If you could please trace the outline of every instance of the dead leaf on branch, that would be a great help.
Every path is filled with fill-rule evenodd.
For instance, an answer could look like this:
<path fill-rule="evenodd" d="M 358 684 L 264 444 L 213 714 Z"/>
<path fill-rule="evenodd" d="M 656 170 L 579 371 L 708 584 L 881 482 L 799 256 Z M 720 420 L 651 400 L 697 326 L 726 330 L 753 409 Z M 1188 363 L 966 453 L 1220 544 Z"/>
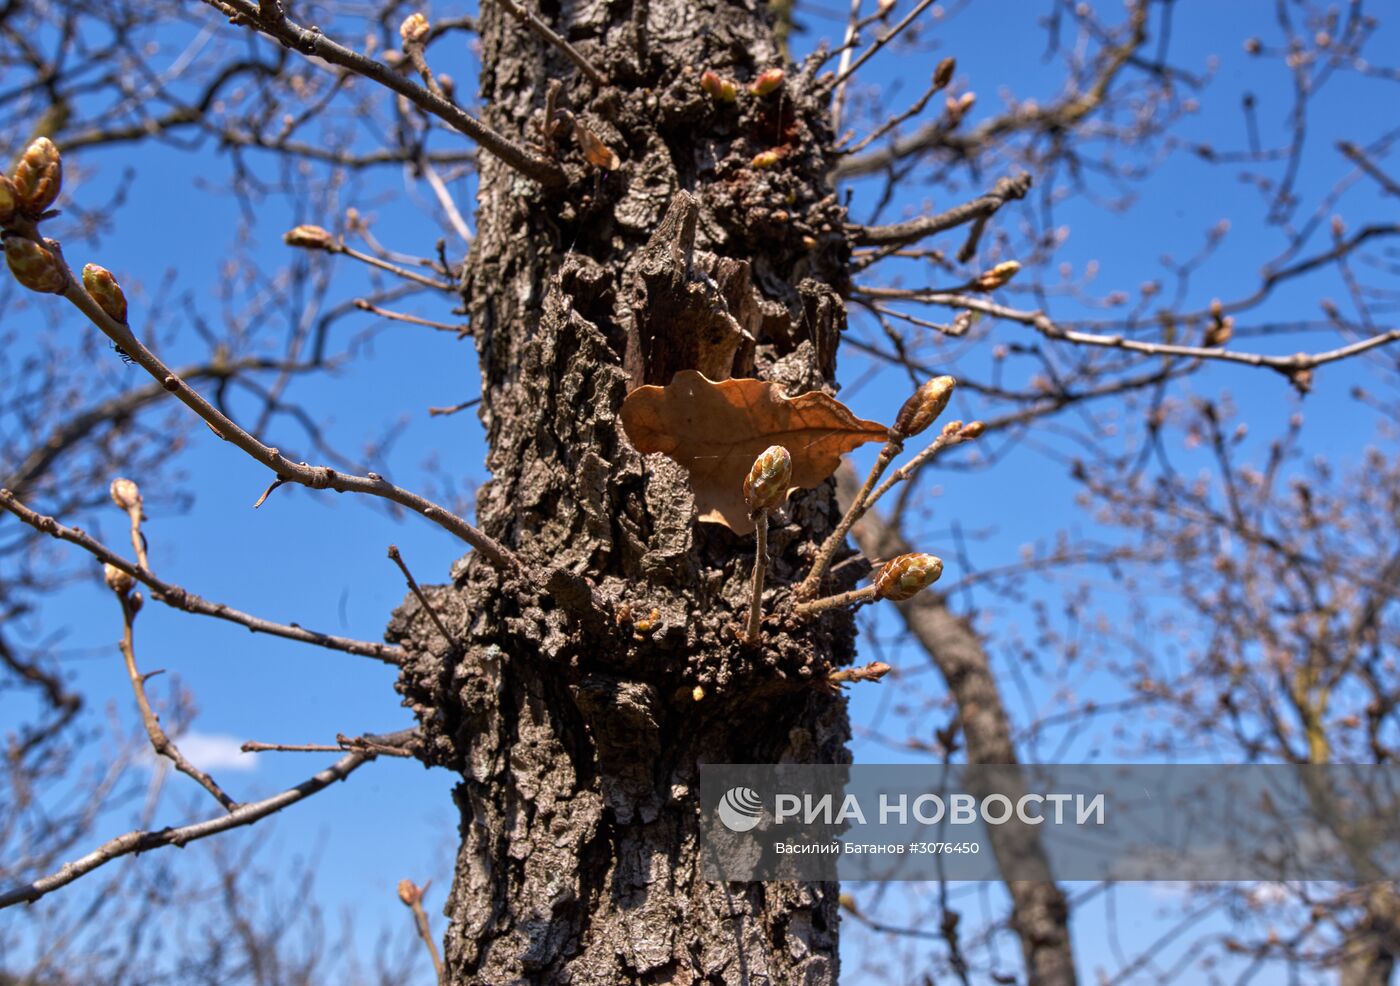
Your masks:
<path fill-rule="evenodd" d="M 758 455 L 773 444 L 787 447 L 793 460 L 790 490 L 815 487 L 828 478 L 839 465 L 841 455 L 867 442 L 886 441 L 890 433 L 885 425 L 855 417 L 844 405 L 822 392 L 811 392 L 788 399 L 776 383 L 748 378 L 729 379 L 716 384 L 695 370 L 682 370 L 664 387 L 648 385 L 633 390 L 624 401 L 621 412 L 623 427 L 633 446 L 642 453 L 664 452 L 688 470 L 700 520 L 725 525 L 740 535 L 754 530 L 743 496 L 743 482 Z"/>

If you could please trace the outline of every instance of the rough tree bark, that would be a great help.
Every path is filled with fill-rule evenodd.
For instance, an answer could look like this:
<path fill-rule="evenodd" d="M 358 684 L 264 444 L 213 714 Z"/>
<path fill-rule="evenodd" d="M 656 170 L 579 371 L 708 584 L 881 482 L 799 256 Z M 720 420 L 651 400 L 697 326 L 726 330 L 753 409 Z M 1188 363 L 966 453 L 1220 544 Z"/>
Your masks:
<path fill-rule="evenodd" d="M 743 83 L 782 63 L 766 10 L 753 0 L 583 0 L 544 8 L 544 17 L 607 75 L 609 85 L 595 89 L 566 59 L 489 2 L 481 13 L 482 96 L 490 126 L 541 146 L 548 141 L 570 175 L 566 187 L 546 190 L 482 155 L 477 236 L 461 286 L 478 346 L 491 479 L 478 498 L 479 523 L 535 565 L 557 565 L 589 580 L 617 618 L 589 620 L 569 593 L 513 582 L 469 556 L 430 598 L 456 639 L 445 641 L 412 598 L 396 614 L 388 635 L 414 652 L 399 684 L 426 731 L 429 760 L 460 772 L 461 845 L 447 911 L 450 983 L 831 983 L 837 979 L 837 890 L 833 884 L 711 884 L 699 878 L 697 764 L 704 762 L 843 762 L 849 730 L 844 703 L 809 684 L 853 656 L 854 634 L 847 613 L 769 632 L 761 647 L 737 640 L 753 559 L 752 539 L 697 523 L 684 474 L 666 458 L 639 456 L 619 431 L 618 407 L 632 385 L 666 381 L 680 368 L 777 380 L 791 394 L 831 385 L 850 255 L 841 211 L 826 181 L 833 159 L 825 87 L 810 72 L 792 68 L 778 93 L 720 104 L 699 89 L 703 68 Z M 771 533 L 771 612 L 836 519 L 829 486 L 796 498 Z M 568 126 L 543 127 L 550 80 L 561 80 L 556 104 L 623 158 L 611 174 L 587 165 Z M 778 151 L 775 167 L 750 164 L 764 151 Z"/>
<path fill-rule="evenodd" d="M 955 702 L 970 764 L 1017 764 L 1018 759 L 1007 714 L 984 646 L 969 624 L 948 608 L 946 597 L 930 590 L 898 605 L 903 620 L 942 675 Z M 1012 900 L 1011 926 L 1019 939 L 1029 982 L 1035 986 L 1075 986 L 1076 976 L 1068 926 L 1069 908 L 1063 892 L 1053 880 L 1051 870 L 1035 828 L 1007 825 L 992 830 L 993 851 L 1000 862 L 1016 857 L 1018 872 L 1044 871 L 1042 880 L 1006 880 L 1007 891 Z M 873 510 L 852 531 L 863 554 L 870 559 L 889 558 L 912 550 L 896 528 L 884 522 Z M 838 474 L 844 499 L 852 499 L 860 482 L 845 468 Z"/>

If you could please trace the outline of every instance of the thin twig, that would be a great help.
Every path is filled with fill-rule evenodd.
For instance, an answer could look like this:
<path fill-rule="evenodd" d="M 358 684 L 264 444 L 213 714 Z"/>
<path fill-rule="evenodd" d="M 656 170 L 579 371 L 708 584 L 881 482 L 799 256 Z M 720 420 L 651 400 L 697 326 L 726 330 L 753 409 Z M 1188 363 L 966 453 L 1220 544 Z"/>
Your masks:
<path fill-rule="evenodd" d="M 864 65 L 874 55 L 903 31 L 915 18 L 932 4 L 935 0 L 921 0 L 912 11 L 892 28 L 878 37 L 875 43 L 850 65 L 843 70 L 839 72 L 835 84 L 839 86 Z"/>
<path fill-rule="evenodd" d="M 846 75 L 857 41 L 857 33 L 862 0 L 851 0 L 850 10 L 838 66 L 838 82 L 835 89 L 831 114 L 831 128 L 833 132 L 839 131 L 841 118 L 843 113 L 846 88 Z"/>
<path fill-rule="evenodd" d="M 429 407 L 428 412 L 430 416 L 445 416 L 454 414 L 466 409 L 476 406 L 481 403 L 481 398 L 475 398 L 450 406 Z"/>
<path fill-rule="evenodd" d="M 406 661 L 408 655 L 403 649 L 386 644 L 362 641 L 315 632 L 296 625 L 280 624 L 249 615 L 220 603 L 210 602 L 176 585 L 163 581 L 148 570 L 132 564 L 83 531 L 60 524 L 55 518 L 37 513 L 21 502 L 8 489 L 0 489 L 0 506 L 36 530 L 76 545 L 90 553 L 99 561 L 127 573 L 149 588 L 157 601 L 186 612 L 218 618 L 244 626 L 254 632 L 260 632 L 375 659 L 398 666 Z"/>
<path fill-rule="evenodd" d="M 1043 312 L 1012 309 L 983 298 L 968 295 L 911 290 L 860 287 L 854 293 L 869 298 L 895 298 L 954 308 L 969 309 L 1030 326 L 1046 337 L 1079 344 L 1118 349 L 1153 356 L 1169 356 L 1216 360 L 1272 369 L 1289 375 L 1341 360 L 1400 340 L 1400 329 L 1393 329 L 1332 350 L 1312 354 L 1300 352 L 1290 356 L 1270 355 L 1232 351 L 1217 347 L 1213 348 L 1141 341 L 1117 335 L 1102 335 L 1071 330 L 1058 325 Z"/>
<path fill-rule="evenodd" d="M 358 751 L 403 758 L 412 758 L 416 756 L 416 741 L 387 744 L 379 737 L 368 735 L 349 737 L 338 733 L 336 744 L 288 744 L 247 741 L 239 748 L 246 753 L 273 752 L 337 752 Z"/>
<path fill-rule="evenodd" d="M 129 327 L 112 319 L 87 293 L 62 261 L 69 282 L 62 294 L 138 364 L 225 439 L 271 470 L 281 482 L 294 482 L 311 488 L 360 493 L 388 499 L 424 516 L 475 548 L 489 563 L 503 570 L 517 572 L 523 570 L 523 563 L 512 551 L 450 511 L 419 495 L 392 484 L 376 473 L 359 476 L 340 472 L 329 467 L 291 462 L 277 449 L 264 444 L 217 409 L 179 377 L 140 341 Z M 57 258 L 61 258 L 57 243 L 49 242 Z"/>
<path fill-rule="evenodd" d="M 31 882 L 0 892 L 0 909 L 20 903 L 31 903 L 116 859 L 171 845 L 179 846 L 258 821 L 324 789 L 336 781 L 343 780 L 365 763 L 375 759 L 375 753 L 357 751 L 346 756 L 300 784 L 261 801 L 245 803 L 229 813 L 180 827 L 169 827 L 154 831 L 133 831 L 108 841 L 83 857 L 66 864 L 54 873 Z M 414 734 L 411 729 L 402 733 L 378 738 L 387 744 Z"/>
<path fill-rule="evenodd" d="M 526 25 L 549 44 L 555 47 L 569 58 L 594 84 L 600 88 L 609 84 L 606 76 L 592 65 L 571 43 L 555 32 L 532 12 L 525 9 L 512 0 L 497 0 L 507 12 Z"/>
<path fill-rule="evenodd" d="M 441 291 L 455 293 L 456 289 L 453 285 L 418 273 L 390 262 L 339 243 L 324 247 L 327 253 L 342 254 L 366 264 L 393 274 L 401 278 Z"/>
<path fill-rule="evenodd" d="M 566 183 L 564 173 L 556 164 L 534 155 L 473 117 L 455 104 L 414 83 L 385 64 L 356 52 L 330 39 L 318 30 L 302 27 L 284 16 L 264 16 L 258 5 L 250 0 L 203 0 L 209 5 L 232 17 L 235 22 L 245 23 L 304 55 L 316 57 L 369 79 L 399 94 L 424 111 L 440 118 L 521 173 L 547 186 L 556 187 Z"/>
<path fill-rule="evenodd" d="M 394 561 L 404 576 L 407 584 L 446 641 L 450 643 L 455 639 L 448 631 L 434 608 L 423 592 L 406 565 L 399 550 L 396 545 L 391 544 L 388 549 L 388 557 Z"/>
<path fill-rule="evenodd" d="M 464 242 L 471 244 L 473 240 L 472 231 L 458 209 L 454 200 L 438 172 L 429 161 L 425 160 L 420 164 L 423 175 L 443 209 L 451 225 Z"/>
<path fill-rule="evenodd" d="M 915 242 L 928 236 L 971 222 L 983 222 L 1008 202 L 1023 199 L 1031 187 L 1032 179 L 1028 173 L 999 179 L 992 191 L 937 215 L 919 218 L 906 222 L 875 227 L 851 226 L 852 241 L 859 245 L 901 245 Z M 972 251 L 965 245 L 958 258 L 966 263 L 975 249 L 975 239 L 970 236 L 968 242 L 973 245 Z"/>
<path fill-rule="evenodd" d="M 837 526 L 823 543 L 809 573 L 795 590 L 799 599 L 813 596 L 819 591 L 822 580 L 836 552 L 844 542 L 846 535 L 856 521 L 865 511 L 867 498 L 889 464 L 903 448 L 902 441 L 890 440 L 881 450 L 863 485 Z"/>
<path fill-rule="evenodd" d="M 146 693 L 145 678 L 138 670 L 135 659 L 133 626 L 137 608 L 128 592 L 115 590 L 121 607 L 123 620 L 123 632 L 120 649 L 147 735 L 155 752 L 169 760 L 177 770 L 195 780 L 230 813 L 239 806 L 209 775 L 188 761 L 164 731 Z"/>
<path fill-rule="evenodd" d="M 433 937 L 428 917 L 422 905 L 422 901 L 431 883 L 431 879 L 420 887 L 409 880 L 405 879 L 400 881 L 397 889 L 400 900 L 411 909 L 419 936 L 424 943 L 429 953 L 439 986 L 445 986 L 446 981 L 442 960 Z"/>
<path fill-rule="evenodd" d="M 794 614 L 805 615 L 833 608 L 851 605 L 858 605 L 874 600 L 876 596 L 876 588 L 873 585 L 796 605 L 793 609 Z"/>
<path fill-rule="evenodd" d="M 755 643 L 760 639 L 762 612 L 762 595 L 768 556 L 768 510 L 760 510 L 755 513 L 756 554 L 753 572 L 751 602 L 746 637 L 748 643 Z"/>
<path fill-rule="evenodd" d="M 454 333 L 460 338 L 470 335 L 471 327 L 469 323 L 450 324 L 433 321 L 421 317 L 382 308 L 362 298 L 357 298 L 352 302 L 357 309 L 391 320 L 398 321 L 430 328 L 441 331 Z"/>

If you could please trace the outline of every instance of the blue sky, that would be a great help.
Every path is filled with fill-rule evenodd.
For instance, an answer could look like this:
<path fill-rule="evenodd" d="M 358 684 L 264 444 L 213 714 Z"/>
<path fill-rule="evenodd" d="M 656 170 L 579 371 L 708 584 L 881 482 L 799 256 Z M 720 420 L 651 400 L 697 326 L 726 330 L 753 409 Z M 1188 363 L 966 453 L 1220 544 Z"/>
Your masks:
<path fill-rule="evenodd" d="M 250 506 L 267 483 L 263 469 L 200 428 L 178 461 L 193 499 L 186 511 L 149 509 L 151 564 L 169 581 L 264 617 L 374 640 L 406 590 L 384 549 L 395 542 L 421 582 L 441 581 L 462 548 L 436 527 L 336 494 L 282 488 L 256 513 Z M 221 752 L 235 741 L 327 742 L 338 732 L 387 731 L 411 724 L 392 690 L 393 672 L 371 661 L 259 636 L 226 624 L 148 605 L 137 625 L 142 666 L 174 671 L 198 700 L 200 748 L 238 798 L 250 799 L 297 782 L 321 766 L 324 755 L 273 754 L 238 762 Z M 279 195 L 260 202 L 249 242 L 233 243 L 239 204 L 217 191 L 230 161 L 209 144 L 189 153 L 151 145 L 95 151 L 78 156 L 66 193 L 89 203 L 103 202 L 130 166 L 136 175 L 96 246 L 70 252 L 70 261 L 96 260 L 113 269 L 129 288 L 136 322 L 168 271 L 202 314 L 217 319 L 222 264 L 238 249 L 271 268 L 289 260 L 279 234 L 296 222 L 335 222 Z M 322 863 L 317 888 L 325 905 L 354 907 L 369 928 L 407 920 L 393 888 L 401 877 L 436 880 L 428 902 L 435 919 L 450 875 L 457 817 L 450 800 L 451 776 L 407 762 L 382 761 L 281 816 L 269 833 L 273 853 L 317 853 Z M 426 409 L 477 395 L 472 347 L 446 334 L 356 315 L 337 324 L 340 337 L 377 326 L 372 343 L 338 373 L 295 384 L 291 395 L 314 411 L 332 441 L 353 455 L 370 436 L 400 423 L 404 429 L 388 456 L 366 464 L 407 487 L 423 486 L 423 462 L 433 458 L 466 490 L 485 478 L 481 429 L 471 412 L 430 419 Z M 1095 259 L 1103 289 L 1128 288 L 1161 275 L 1160 255 L 1191 255 L 1220 218 L 1232 224 L 1223 246 L 1192 285 L 1186 308 L 1241 294 L 1284 241 L 1262 222 L 1261 198 L 1225 171 L 1178 152 L 1156 168 L 1133 208 L 1122 215 L 1073 199 L 1059 209 L 1070 236 L 1060 256 L 1080 273 Z M 859 82 L 911 100 L 943 54 L 957 55 L 959 83 L 979 93 L 971 124 L 1002 107 L 1002 91 L 1045 102 L 1057 94 L 1063 68 L 1044 59 L 1039 3 L 983 0 L 939 23 L 936 52 L 893 49 L 873 60 Z M 987 534 L 974 548 L 978 564 L 996 566 L 1063 529 L 1093 530 L 1076 506 L 1064 465 L 1029 441 L 987 471 L 945 474 L 925 530 L 934 540 L 957 523 Z M 1231 147 L 1242 142 L 1238 95 L 1255 90 L 1265 145 L 1281 141 L 1286 105 L 1280 68 L 1241 53 L 1245 37 L 1271 34 L 1270 3 L 1181 3 L 1172 42 L 1173 62 L 1200 72 L 1218 54 L 1219 72 L 1178 134 Z M 129 690 L 115 647 L 120 625 L 109 593 L 96 581 L 73 585 L 45 600 L 35 626 L 64 629 L 65 667 L 98 719 L 109 704 L 134 725 Z M 453 257 L 463 246 L 441 227 L 426 185 L 385 170 L 341 198 L 375 218 L 375 236 L 392 249 L 425 254 L 442 234 Z M 1368 139 L 1380 132 L 1364 89 L 1339 83 L 1320 96 L 1299 185 L 1309 206 L 1343 169 L 1332 144 L 1339 136 Z M 1372 376 L 1359 366 L 1325 370 L 1304 406 L 1309 445 L 1344 459 L 1373 439 L 1347 390 Z M 1276 374 L 1225 367 L 1208 370 L 1188 383 L 1194 394 L 1230 394 L 1264 441 L 1301 404 Z M 887 373 L 843 395 L 860 416 L 888 420 L 906 393 L 900 377 Z M 1278 292 L 1264 313 L 1277 318 L 1315 316 L 1322 295 L 1341 296 L 1340 286 L 1324 276 Z M 93 331 L 66 310 L 31 308 L 3 327 L 77 335 Z M 950 192 L 912 184 L 886 214 L 889 219 L 953 204 L 979 187 Z M 1354 225 L 1394 211 L 1362 183 L 1337 208 Z M 362 293 L 369 281 L 352 263 L 338 262 L 326 297 L 331 305 Z M 888 697 L 889 684 L 852 690 L 852 720 L 867 724 Z M 1081 956 L 1086 972 L 1103 960 L 1101 920 L 1085 911 Z M 813 37 L 838 37 L 843 11 L 798 7 Z M 1160 892 L 1126 892 L 1119 902 L 1144 928 L 1164 897 Z M 170 362 L 201 356 L 204 343 L 185 325 L 162 350 Z M 452 299 L 421 297 L 402 307 L 428 318 L 454 322 Z M 122 544 L 122 518 L 114 509 L 87 524 L 114 545 Z M 856 760 L 889 762 L 898 754 L 858 738 Z M 188 818 L 186 798 L 167 798 L 158 824 Z M 470 223 L 473 185 L 461 180 L 451 190 Z M 0 694 L 0 723 L 24 712 L 12 693 Z M 229 29 L 200 7 L 188 30 Z M 1296 339 L 1249 340 L 1269 352 L 1292 352 Z M 184 35 L 151 58 L 158 68 L 184 50 Z M 923 657 L 896 647 L 896 667 L 918 668 Z M 471 59 L 441 66 L 460 79 L 471 78 Z M 299 449 L 297 433 L 284 425 L 271 439 Z M 1028 329 L 1000 326 L 995 341 L 1023 339 Z M 865 365 L 847 358 L 842 378 L 855 381 Z M 868 208 L 869 188 L 857 186 L 854 214 Z M 456 5 L 438 4 L 429 17 L 465 12 Z M 130 820 L 116 812 L 106 826 L 115 834 Z M 974 418 L 978 408 L 959 399 L 958 415 Z M 882 619 L 879 633 L 893 637 L 896 627 Z"/>

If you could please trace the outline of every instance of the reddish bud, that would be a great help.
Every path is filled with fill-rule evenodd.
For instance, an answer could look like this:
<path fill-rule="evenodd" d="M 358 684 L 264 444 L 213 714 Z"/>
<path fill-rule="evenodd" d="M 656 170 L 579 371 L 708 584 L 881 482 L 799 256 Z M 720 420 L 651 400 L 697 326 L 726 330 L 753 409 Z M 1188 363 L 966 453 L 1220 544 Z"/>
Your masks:
<path fill-rule="evenodd" d="M 781 86 L 785 77 L 785 71 L 779 68 L 772 68 L 761 72 L 749 87 L 753 94 L 760 97 L 770 94 Z"/>
<path fill-rule="evenodd" d="M 959 432 L 959 437 L 964 440 L 973 440 L 984 434 L 986 428 L 985 423 L 979 420 L 970 422 L 962 426 Z"/>
<path fill-rule="evenodd" d="M 18 236 L 10 236 L 5 241 L 5 252 L 8 265 L 16 280 L 23 286 L 35 292 L 61 294 L 66 287 L 67 279 L 61 264 L 52 252 L 32 240 Z"/>
<path fill-rule="evenodd" d="M 422 896 L 422 891 L 411 880 L 403 879 L 397 884 L 397 893 L 402 903 L 410 907 L 421 902 Z"/>
<path fill-rule="evenodd" d="M 876 575 L 874 581 L 877 597 L 899 602 L 909 599 L 938 580 L 942 573 L 943 563 L 937 556 L 920 553 L 912 553 L 899 556 L 884 565 Z"/>
<path fill-rule="evenodd" d="M 128 313 L 127 302 L 120 286 L 109 271 L 97 264 L 89 264 L 84 267 L 82 274 L 83 284 L 88 293 L 106 314 L 119 323 L 126 324 Z"/>
<path fill-rule="evenodd" d="M 734 103 L 737 98 L 737 86 L 731 81 L 723 78 L 711 70 L 706 70 L 701 75 L 700 84 L 701 88 L 716 101 L 722 103 Z"/>
<path fill-rule="evenodd" d="M 790 485 L 792 470 L 791 455 L 785 447 L 773 445 L 759 455 L 745 480 L 743 490 L 745 499 L 751 510 L 756 512 L 777 507 L 785 500 Z"/>
<path fill-rule="evenodd" d="M 898 413 L 892 430 L 902 438 L 913 437 L 923 432 L 938 418 L 948 405 L 956 384 L 952 376 L 940 376 L 931 379 L 918 389 L 904 404 Z"/>
<path fill-rule="evenodd" d="M 15 169 L 13 183 L 20 205 L 26 212 L 37 216 L 49 208 L 58 197 L 62 180 L 61 158 L 58 149 L 48 137 L 40 137 L 30 144 L 21 157 Z"/>

